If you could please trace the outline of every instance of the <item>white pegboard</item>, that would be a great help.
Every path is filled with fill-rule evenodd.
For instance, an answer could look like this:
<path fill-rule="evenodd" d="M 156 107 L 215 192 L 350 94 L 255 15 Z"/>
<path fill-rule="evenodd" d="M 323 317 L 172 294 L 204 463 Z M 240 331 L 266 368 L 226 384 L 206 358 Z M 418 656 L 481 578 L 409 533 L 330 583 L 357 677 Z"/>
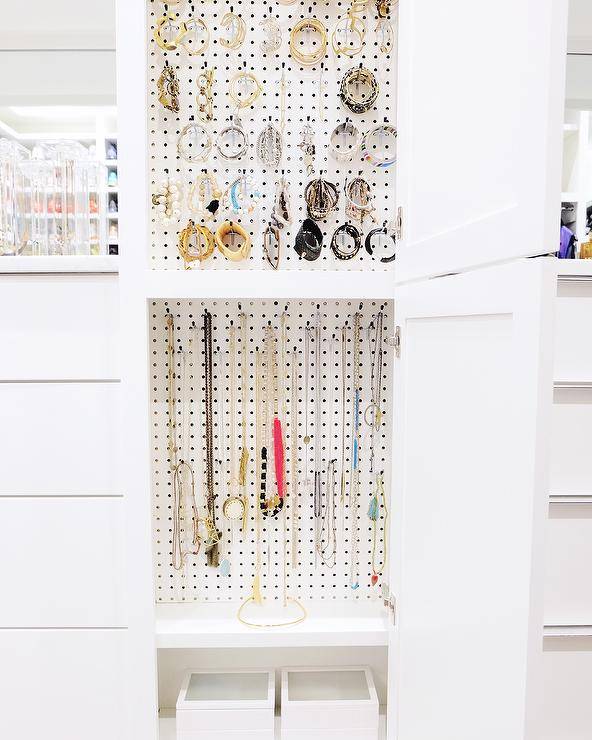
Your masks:
<path fill-rule="evenodd" d="M 334 229 L 345 221 L 344 182 L 360 173 L 371 184 L 378 226 L 394 218 L 396 166 L 379 170 L 356 156 L 352 162 L 340 163 L 328 151 L 329 136 L 336 125 L 349 117 L 361 133 L 386 120 L 396 126 L 397 44 L 388 56 L 378 49 L 374 31 L 377 17 L 374 1 L 370 0 L 365 10 L 366 38 L 363 51 L 352 59 L 335 55 L 331 48 L 330 35 L 337 21 L 350 7 L 348 0 L 306 2 L 301 1 L 287 7 L 276 2 L 192 3 L 188 0 L 168 6 L 157 0 L 148 0 L 149 104 L 148 136 L 152 193 L 167 175 L 182 185 L 182 211 L 179 221 L 164 226 L 152 215 L 151 268 L 182 269 L 183 263 L 177 252 L 177 235 L 190 216 L 186 197 L 196 175 L 205 167 L 214 172 L 221 188 L 225 189 L 244 168 L 255 179 L 263 196 L 255 215 L 239 220 L 252 236 L 253 246 L 249 260 L 232 264 L 218 252 L 203 263 L 193 262 L 193 269 L 270 269 L 263 255 L 262 236 L 273 203 L 279 171 L 283 169 L 290 184 L 293 223 L 281 233 L 282 247 L 280 269 L 304 269 L 387 270 L 393 267 L 367 254 L 363 247 L 353 259 L 346 261 L 336 259 L 329 246 Z M 228 163 L 212 152 L 210 162 L 192 165 L 177 157 L 177 142 L 179 133 L 193 114 L 198 121 L 196 106 L 196 77 L 206 63 L 216 68 L 214 91 L 214 120 L 208 126 L 213 136 L 227 124 L 234 107 L 228 96 L 229 81 L 242 65 L 254 72 L 265 90 L 251 108 L 241 111 L 241 119 L 251 144 L 249 152 L 241 161 Z M 326 179 L 340 186 L 340 209 L 319 225 L 324 234 L 322 254 L 314 263 L 301 260 L 293 249 L 295 237 L 306 213 L 303 194 L 307 182 L 321 172 Z M 183 50 L 164 52 L 153 39 L 154 27 L 166 7 L 179 18 L 200 17 L 207 23 L 212 37 L 205 54 L 191 57 Z M 330 36 L 321 83 L 321 67 L 303 68 L 289 57 L 289 32 L 300 19 L 313 16 L 322 21 Z M 363 115 L 354 115 L 342 106 L 338 94 L 340 81 L 347 70 L 360 64 L 372 70 L 381 86 L 375 109 Z M 286 65 L 286 122 L 283 159 L 278 170 L 264 167 L 257 158 L 254 143 L 270 117 L 278 124 L 282 64 Z M 176 70 L 180 85 L 180 112 L 176 114 L 165 109 L 158 101 L 156 84 L 166 59 Z M 238 50 L 229 50 L 219 43 L 220 19 L 231 6 L 247 23 L 246 40 Z M 282 45 L 276 54 L 265 56 L 258 46 L 264 37 L 260 26 L 271 8 L 282 29 Z M 317 132 L 315 170 L 313 177 L 307 177 L 299 146 L 302 129 L 308 119 Z M 232 215 L 220 207 L 215 226 Z M 391 21 L 396 34 L 396 4 L 392 2 Z M 376 225 L 366 218 L 362 230 L 365 234 Z M 324 114 L 319 118 L 319 94 L 321 90 Z"/>
<path fill-rule="evenodd" d="M 309 445 L 307 462 L 305 435 L 305 326 L 313 323 L 318 309 L 322 315 L 323 334 L 320 380 L 322 387 L 321 417 L 318 427 L 315 417 L 315 391 L 317 360 L 312 351 L 313 374 L 309 382 L 308 407 L 312 437 L 318 428 L 322 435 L 322 466 L 325 471 L 329 459 L 337 459 L 337 501 L 340 494 L 342 424 L 346 431 L 346 471 L 347 493 L 351 484 L 353 407 L 353 314 L 361 310 L 361 414 L 370 403 L 371 357 L 367 329 L 381 306 L 378 302 L 330 301 L 293 301 L 286 305 L 275 301 L 190 301 L 153 301 L 150 306 L 150 364 L 153 455 L 153 496 L 156 597 L 159 602 L 198 601 L 238 602 L 250 595 L 256 556 L 256 520 L 259 490 L 255 472 L 256 405 L 255 400 L 256 347 L 263 348 L 265 328 L 269 321 L 279 332 L 282 312 L 287 309 L 287 360 L 285 377 L 279 388 L 286 393 L 287 414 L 285 419 L 287 500 L 284 512 L 274 519 L 264 519 L 262 539 L 262 592 L 266 598 L 277 599 L 283 596 L 284 534 L 288 537 L 287 581 L 290 595 L 307 600 L 353 600 L 378 598 L 379 586 L 371 586 L 372 525 L 367 513 L 374 486 L 374 476 L 370 471 L 370 427 L 361 421 L 359 505 L 350 511 L 347 505 L 337 507 L 337 564 L 331 569 L 315 559 L 313 498 L 304 481 L 314 468 L 314 442 Z M 167 354 L 166 314 L 168 309 L 175 317 L 176 339 L 175 370 L 177 444 L 182 458 L 189 461 L 195 474 L 197 504 L 204 501 L 205 485 L 204 451 L 205 439 L 202 315 L 205 307 L 212 313 L 214 354 L 214 451 L 217 524 L 225 534 L 220 553 L 231 560 L 230 576 L 206 565 L 205 552 L 189 557 L 183 571 L 172 568 L 172 479 L 168 455 Z M 248 317 L 248 438 L 250 457 L 248 472 L 249 520 L 244 535 L 235 523 L 232 536 L 220 509 L 228 493 L 227 474 L 231 435 L 229 327 L 242 310 Z M 383 420 L 375 439 L 375 471 L 384 471 L 386 498 L 389 509 L 392 405 L 392 349 L 386 345 L 393 326 L 392 303 L 384 305 Z M 298 418 L 293 426 L 290 411 L 292 350 L 298 353 Z M 348 322 L 346 361 L 346 415 L 342 419 L 341 327 Z M 358 532 L 359 589 L 353 590 L 350 584 L 352 529 Z M 238 340 L 237 393 L 234 439 L 240 440 L 240 344 Z M 292 490 L 292 440 L 297 443 L 297 491 Z M 291 531 L 297 520 L 297 567 L 292 567 Z M 384 557 L 383 521 L 381 516 L 377 544 L 377 564 Z"/>

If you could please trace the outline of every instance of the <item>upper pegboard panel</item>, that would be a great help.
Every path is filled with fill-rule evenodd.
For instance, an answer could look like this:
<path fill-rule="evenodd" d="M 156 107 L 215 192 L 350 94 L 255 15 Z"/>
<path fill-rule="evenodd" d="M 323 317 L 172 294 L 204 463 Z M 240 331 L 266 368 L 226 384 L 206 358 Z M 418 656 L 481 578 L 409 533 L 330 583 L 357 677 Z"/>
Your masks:
<path fill-rule="evenodd" d="M 263 250 L 263 233 L 273 207 L 277 183 L 283 171 L 289 185 L 292 222 L 281 231 L 280 269 L 388 269 L 393 265 L 379 262 L 387 253 L 389 238 L 371 257 L 362 244 L 369 231 L 394 218 L 396 166 L 381 169 L 364 160 L 358 151 L 351 161 L 338 161 L 331 152 L 330 137 L 336 126 L 349 118 L 361 134 L 384 122 L 396 125 L 396 7 L 392 1 L 389 20 L 395 33 L 395 42 L 391 53 L 381 51 L 376 29 L 378 20 L 375 0 L 370 0 L 358 14 L 365 27 L 364 50 L 352 58 L 335 54 L 331 46 L 331 34 L 339 19 L 348 13 L 350 2 L 297 2 L 291 5 L 243 2 L 223 3 L 183 1 L 166 6 L 158 0 L 148 1 L 149 105 L 148 135 L 152 194 L 158 192 L 166 178 L 180 185 L 179 215 L 164 225 L 153 208 L 151 212 L 152 239 L 149 251 L 152 269 L 183 269 L 183 262 L 177 250 L 178 234 L 193 214 L 187 201 L 192 186 L 204 168 L 214 174 L 222 192 L 245 172 L 251 179 L 250 191 L 261 195 L 252 213 L 238 217 L 223 202 L 210 229 L 214 229 L 227 218 L 240 223 L 252 237 L 252 249 L 248 259 L 232 263 L 217 250 L 206 262 L 192 262 L 193 269 L 269 269 Z M 191 164 L 178 156 L 177 145 L 181 131 L 193 118 L 198 122 L 197 79 L 205 66 L 216 69 L 213 87 L 213 120 L 205 124 L 213 139 L 228 124 L 237 107 L 229 95 L 231 81 L 239 71 L 253 72 L 263 90 L 253 105 L 238 111 L 250 143 L 247 154 L 237 161 L 222 160 L 214 146 L 207 161 Z M 339 208 L 318 224 L 324 235 L 320 258 L 313 262 L 300 259 L 294 250 L 295 238 L 306 214 L 304 191 L 308 182 L 320 175 L 339 187 Z M 348 261 L 337 259 L 329 247 L 335 229 L 346 221 L 344 184 L 359 175 L 371 185 L 375 223 L 368 216 L 361 225 L 362 249 Z M 290 31 L 302 19 L 310 17 L 320 20 L 328 32 L 328 46 L 323 64 L 303 68 L 290 54 Z M 339 88 L 345 72 L 361 65 L 373 73 L 380 89 L 375 106 L 360 116 L 346 109 L 339 98 Z M 173 19 L 162 27 L 162 39 L 174 39 L 184 19 L 202 19 L 210 34 L 206 52 L 192 57 L 180 44 L 175 50 L 163 50 L 154 39 L 154 30 L 167 10 Z M 285 101 L 282 158 L 277 168 L 263 165 L 257 155 L 256 140 L 270 119 L 278 128 L 282 118 L 282 97 Z M 175 69 L 180 88 L 178 113 L 165 109 L 158 99 L 157 82 L 166 61 Z M 232 11 L 245 21 L 245 40 L 238 49 L 229 49 L 220 43 L 222 18 L 232 7 Z M 264 54 L 260 44 L 265 41 L 264 20 L 271 15 L 280 25 L 282 42 L 276 53 Z M 314 174 L 308 174 L 301 145 L 303 128 L 308 124 L 314 129 Z M 202 26 L 196 37 L 198 43 L 206 36 Z"/>

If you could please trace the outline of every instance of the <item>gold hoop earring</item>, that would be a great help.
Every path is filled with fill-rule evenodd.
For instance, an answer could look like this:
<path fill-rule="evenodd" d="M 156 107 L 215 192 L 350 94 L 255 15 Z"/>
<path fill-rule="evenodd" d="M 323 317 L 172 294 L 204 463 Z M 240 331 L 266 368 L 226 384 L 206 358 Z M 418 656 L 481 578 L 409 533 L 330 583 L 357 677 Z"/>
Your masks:
<path fill-rule="evenodd" d="M 246 23 L 242 17 L 232 12 L 228 12 L 221 18 L 220 27 L 223 31 L 227 31 L 231 34 L 229 38 L 221 36 L 219 40 L 222 45 L 230 49 L 236 49 L 240 47 L 244 41 L 246 36 Z"/>
<path fill-rule="evenodd" d="M 235 74 L 231 80 L 229 86 L 229 96 L 237 108 L 241 109 L 249 107 L 257 100 L 262 91 L 262 87 L 254 73 L 246 71 L 242 71 Z M 244 98 L 241 97 L 239 90 L 239 85 L 245 85 L 250 82 L 253 86 L 251 92 Z"/>
<path fill-rule="evenodd" d="M 203 54 L 209 46 L 210 38 L 210 33 L 208 27 L 203 19 L 194 17 L 182 22 L 180 27 L 182 34 L 180 38 L 180 44 L 189 56 L 197 56 Z M 190 45 L 190 41 L 185 38 L 191 34 L 195 40 L 199 28 L 203 31 L 204 37 L 200 45 L 194 48 Z"/>

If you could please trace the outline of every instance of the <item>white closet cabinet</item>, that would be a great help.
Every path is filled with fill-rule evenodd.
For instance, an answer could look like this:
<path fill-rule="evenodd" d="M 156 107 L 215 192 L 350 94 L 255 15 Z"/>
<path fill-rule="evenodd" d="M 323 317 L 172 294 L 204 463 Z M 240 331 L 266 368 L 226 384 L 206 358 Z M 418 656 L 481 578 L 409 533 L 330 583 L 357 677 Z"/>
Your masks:
<path fill-rule="evenodd" d="M 539 707 L 542 658 L 544 539 L 548 500 L 546 469 L 552 393 L 552 337 L 555 275 L 550 261 L 522 259 L 555 249 L 561 134 L 562 69 L 554 66 L 565 51 L 565 9 L 560 1 L 503 0 L 486 6 L 467 0 L 399 0 L 398 156 L 397 197 L 404 229 L 394 272 L 311 270 L 273 271 L 228 269 L 209 272 L 149 269 L 151 175 L 146 134 L 148 115 L 147 93 L 161 71 L 147 62 L 145 0 L 118 2 L 122 332 L 125 338 L 122 373 L 125 441 L 122 467 L 127 505 L 128 685 L 126 738 L 158 739 L 157 651 L 188 650 L 194 667 L 232 662 L 256 665 L 262 651 L 267 662 L 279 668 L 291 648 L 314 648 L 318 659 L 331 663 L 333 647 L 387 649 L 388 740 L 537 740 L 541 737 Z M 313 610 L 308 620 L 295 629 L 248 630 L 222 605 L 177 604 L 165 613 L 156 607 L 152 549 L 150 402 L 152 349 L 148 325 L 154 301 L 347 299 L 391 302 L 400 343 L 394 362 L 390 562 L 390 598 L 370 613 L 363 609 Z M 168 652 L 160 667 L 176 661 Z"/>

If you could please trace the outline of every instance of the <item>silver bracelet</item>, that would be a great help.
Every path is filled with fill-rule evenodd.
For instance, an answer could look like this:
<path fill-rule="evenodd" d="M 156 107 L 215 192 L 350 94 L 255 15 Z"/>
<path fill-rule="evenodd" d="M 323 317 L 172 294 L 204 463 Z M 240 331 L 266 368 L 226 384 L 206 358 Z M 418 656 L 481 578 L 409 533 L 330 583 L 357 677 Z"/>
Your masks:
<path fill-rule="evenodd" d="M 249 142 L 247 134 L 242 125 L 240 118 L 236 115 L 231 117 L 231 123 L 219 132 L 215 142 L 215 146 L 216 150 L 221 157 L 226 160 L 232 161 L 241 159 L 247 153 L 249 146 Z"/>
<path fill-rule="evenodd" d="M 189 163 L 201 162 L 205 161 L 209 158 L 212 148 L 212 137 L 204 126 L 199 123 L 190 123 L 182 129 L 178 138 L 177 149 L 179 156 Z"/>
<path fill-rule="evenodd" d="M 329 138 L 329 150 L 334 159 L 344 162 L 351 161 L 357 152 L 361 143 L 362 137 L 357 127 L 347 118 L 343 122 L 339 123 L 333 130 Z"/>

